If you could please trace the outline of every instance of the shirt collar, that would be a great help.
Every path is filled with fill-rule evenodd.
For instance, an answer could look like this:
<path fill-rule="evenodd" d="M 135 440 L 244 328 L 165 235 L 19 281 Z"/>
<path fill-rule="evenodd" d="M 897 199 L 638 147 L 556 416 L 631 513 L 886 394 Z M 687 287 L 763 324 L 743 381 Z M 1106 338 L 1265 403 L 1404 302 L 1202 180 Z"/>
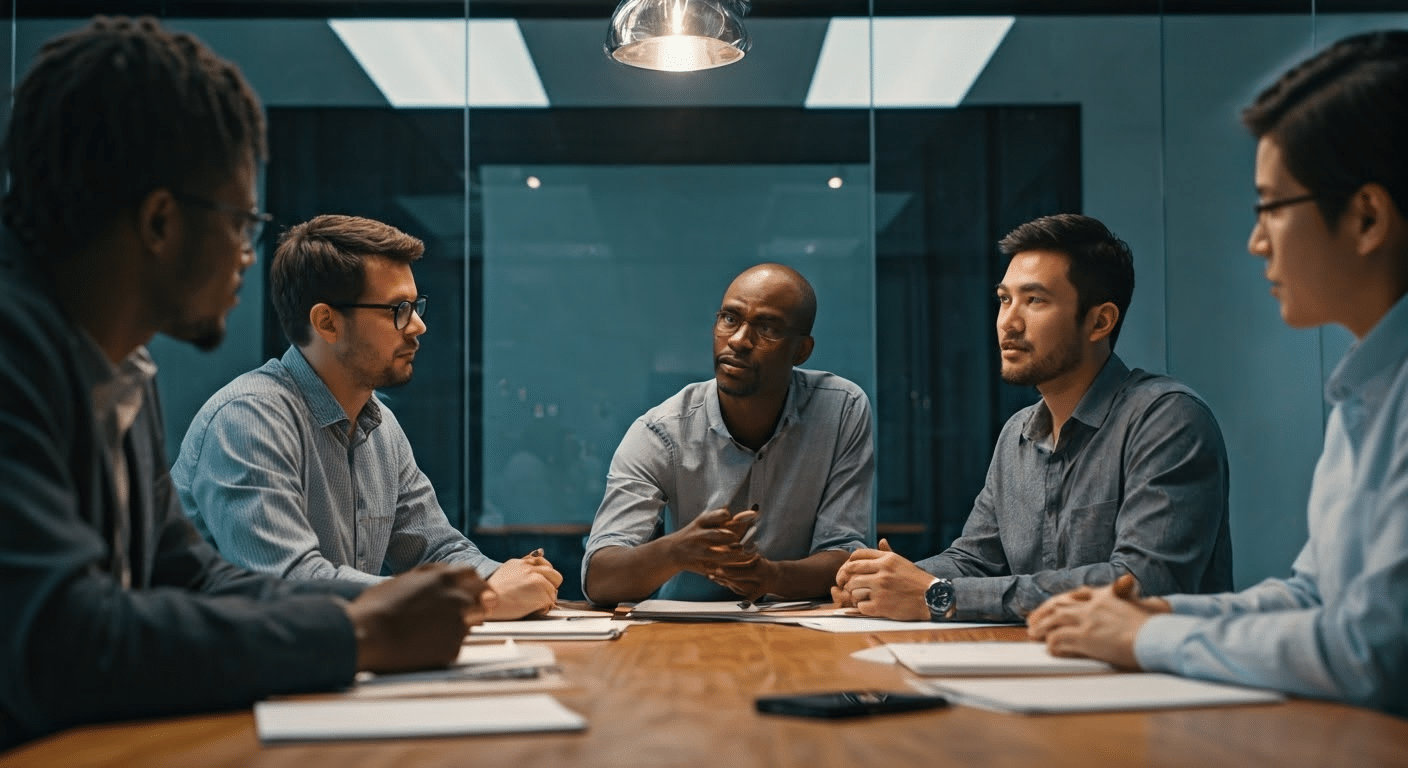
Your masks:
<path fill-rule="evenodd" d="M 309 407 L 315 421 L 320 428 L 332 426 L 346 421 L 348 417 L 341 405 L 332 394 L 325 383 L 295 345 L 291 345 L 280 360 L 290 374 Z M 363 407 L 358 417 L 359 425 L 368 433 L 380 425 L 382 418 L 379 402 L 373 394 Z"/>
<path fill-rule="evenodd" d="M 1078 403 L 1070 418 L 1097 430 L 1101 427 L 1112 409 L 1115 399 L 1130 371 L 1118 356 L 1112 353 Z M 1039 401 L 1023 430 L 1023 436 L 1030 440 L 1039 440 L 1051 434 L 1051 419 L 1050 412 L 1044 401 Z"/>
<path fill-rule="evenodd" d="M 101 416 L 111 413 L 116 415 L 119 435 L 132 424 L 141 405 L 144 389 L 156 375 L 157 367 L 146 346 L 139 346 L 115 366 L 97 343 L 84 329 L 79 328 L 77 345 L 79 364 L 91 385 L 91 393 L 95 413 Z"/>
<path fill-rule="evenodd" d="M 1337 404 L 1365 391 L 1373 391 L 1377 384 L 1385 387 L 1408 356 L 1408 295 L 1401 298 L 1380 320 L 1368 334 L 1349 348 L 1326 383 L 1325 394 L 1327 401 Z"/>
<path fill-rule="evenodd" d="M 779 434 L 784 427 L 799 420 L 802 395 L 802 375 L 794 368 L 791 373 L 788 395 L 783 407 L 782 415 L 773 434 Z M 709 426 L 711 430 L 725 437 L 732 438 L 723 418 L 718 396 L 717 379 L 712 379 L 707 382 L 705 400 Z"/>

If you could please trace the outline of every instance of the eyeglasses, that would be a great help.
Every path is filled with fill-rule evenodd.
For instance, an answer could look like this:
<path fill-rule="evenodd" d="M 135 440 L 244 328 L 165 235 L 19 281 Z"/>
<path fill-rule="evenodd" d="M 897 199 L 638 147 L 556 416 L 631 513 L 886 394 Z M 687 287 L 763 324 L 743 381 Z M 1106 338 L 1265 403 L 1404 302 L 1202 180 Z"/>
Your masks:
<path fill-rule="evenodd" d="M 265 225 L 273 220 L 272 214 L 252 209 L 244 209 L 231 204 L 173 190 L 173 195 L 177 200 L 204 208 L 229 214 L 240 218 L 243 222 L 243 235 L 246 246 L 252 248 L 257 241 Z"/>
<path fill-rule="evenodd" d="M 405 327 L 409 322 L 413 308 L 417 316 L 424 318 L 427 304 L 427 296 L 421 295 L 414 302 L 408 301 L 402 301 L 397 304 L 336 303 L 330 303 L 329 306 L 336 309 L 362 308 L 390 310 L 392 314 L 394 327 L 399 330 Z"/>
<path fill-rule="evenodd" d="M 1256 216 L 1259 218 L 1263 214 L 1286 206 L 1318 200 L 1320 196 L 1318 193 L 1308 193 L 1302 195 L 1280 198 L 1257 203 L 1254 208 Z"/>
<path fill-rule="evenodd" d="M 718 311 L 716 315 L 714 330 L 716 336 L 724 337 L 731 336 L 737 332 L 739 328 L 746 324 L 759 339 L 769 342 L 777 342 L 791 335 L 798 335 L 795 331 L 777 323 L 765 320 L 746 320 L 734 312 L 728 311 Z"/>

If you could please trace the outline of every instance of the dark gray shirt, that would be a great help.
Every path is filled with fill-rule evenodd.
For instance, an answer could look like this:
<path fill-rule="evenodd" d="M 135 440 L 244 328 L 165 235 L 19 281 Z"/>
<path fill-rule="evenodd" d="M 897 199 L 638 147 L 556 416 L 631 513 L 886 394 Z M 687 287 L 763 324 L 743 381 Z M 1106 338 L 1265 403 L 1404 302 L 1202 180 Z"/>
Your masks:
<path fill-rule="evenodd" d="M 1125 573 L 1134 574 L 1144 595 L 1231 590 L 1232 564 L 1228 514 L 1228 466 L 1221 431 L 1207 406 L 1190 388 L 1168 377 L 1128 368 L 1113 354 L 1061 430 L 1059 445 L 1052 451 L 1050 413 L 1043 401 L 1013 414 L 1001 432 L 986 479 L 961 536 L 945 551 L 917 564 L 928 573 L 954 580 L 957 620 L 1019 621 L 1050 596 L 1084 584 L 1106 585 Z"/>
<path fill-rule="evenodd" d="M 773 436 L 756 453 L 733 440 L 722 418 L 715 380 L 692 384 L 636 420 L 628 430 L 612 459 L 604 499 L 597 513 L 583 559 L 583 585 L 594 553 L 611 546 L 634 547 L 685 526 L 703 511 L 727 506 L 743 483 L 745 504 L 759 504 L 756 541 L 761 554 L 773 560 L 796 560 L 824 550 L 854 550 L 862 546 L 870 530 L 873 463 L 871 416 L 867 397 L 855 383 L 826 372 L 794 369 L 786 406 Z M 737 595 L 697 574 L 681 572 L 660 588 L 661 598 L 716 601 Z"/>

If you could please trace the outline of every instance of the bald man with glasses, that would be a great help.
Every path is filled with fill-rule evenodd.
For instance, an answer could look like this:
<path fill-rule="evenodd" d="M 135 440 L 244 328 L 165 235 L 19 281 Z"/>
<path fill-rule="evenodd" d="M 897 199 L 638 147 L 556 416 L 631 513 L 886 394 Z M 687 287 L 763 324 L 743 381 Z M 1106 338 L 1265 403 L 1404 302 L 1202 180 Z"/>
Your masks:
<path fill-rule="evenodd" d="M 447 520 L 427 477 L 417 468 L 408 439 L 391 410 L 374 396 L 377 390 L 410 382 L 429 299 L 419 294 L 410 265 L 424 253 L 421 241 L 379 221 L 349 216 L 321 216 L 290 229 L 282 236 L 271 267 L 271 293 L 283 330 L 293 343 L 283 356 L 241 376 L 212 396 L 192 421 L 172 473 L 184 507 L 198 531 L 228 559 L 249 568 L 287 578 L 330 579 L 374 583 L 423 563 L 440 562 L 472 566 L 500 597 L 488 619 L 514 619 L 552 607 L 562 576 L 539 555 L 499 563 L 491 560 Z"/>
<path fill-rule="evenodd" d="M 634 422 L 613 457 L 604 498 L 596 516 L 583 559 L 583 593 L 598 605 L 640 600 L 657 593 L 663 598 L 692 600 L 757 599 L 767 595 L 801 599 L 827 595 L 840 565 L 865 541 L 870 526 L 873 459 L 870 405 L 859 386 L 831 373 L 795 368 L 807 361 L 815 344 L 810 332 L 816 312 L 815 292 L 803 275 L 782 264 L 761 264 L 744 271 L 730 285 L 713 320 L 714 379 L 690 385 Z"/>

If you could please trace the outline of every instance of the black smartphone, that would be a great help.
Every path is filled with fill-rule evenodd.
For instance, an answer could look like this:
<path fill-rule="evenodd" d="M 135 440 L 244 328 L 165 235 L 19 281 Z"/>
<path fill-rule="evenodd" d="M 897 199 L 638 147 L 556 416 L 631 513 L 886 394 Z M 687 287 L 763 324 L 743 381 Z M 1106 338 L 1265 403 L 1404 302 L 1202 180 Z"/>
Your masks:
<path fill-rule="evenodd" d="M 949 702 L 943 696 L 868 690 L 855 690 L 758 697 L 755 701 L 757 711 L 764 713 L 826 718 L 842 718 L 928 709 L 946 706 Z"/>

